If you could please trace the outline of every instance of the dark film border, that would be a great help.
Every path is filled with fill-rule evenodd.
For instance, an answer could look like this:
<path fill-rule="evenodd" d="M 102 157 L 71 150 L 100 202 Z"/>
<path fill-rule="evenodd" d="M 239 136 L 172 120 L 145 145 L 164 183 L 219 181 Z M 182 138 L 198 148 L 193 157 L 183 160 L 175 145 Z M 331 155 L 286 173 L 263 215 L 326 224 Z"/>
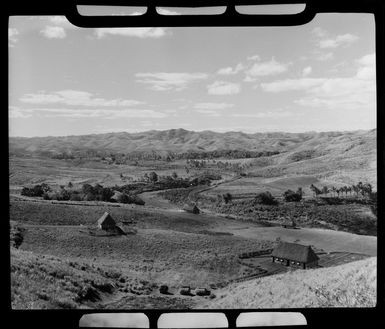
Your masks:
<path fill-rule="evenodd" d="M 377 176 L 379 201 L 384 199 L 384 176 L 385 160 L 383 131 L 384 127 L 385 89 L 384 85 L 385 69 L 384 53 L 385 49 L 385 2 L 381 0 L 219 0 L 82 0 L 41 0 L 24 3 L 13 0 L 8 2 L 7 13 L 3 12 L 3 44 L 6 48 L 5 32 L 8 28 L 8 16 L 19 15 L 65 15 L 72 24 L 84 27 L 114 27 L 209 26 L 282 26 L 301 25 L 310 22 L 317 13 L 374 13 L 375 23 L 377 89 Z M 378 220 L 377 259 L 377 305 L 373 308 L 328 308 L 252 309 L 172 310 L 172 312 L 221 312 L 226 315 L 230 328 L 236 328 L 235 320 L 242 311 L 249 312 L 300 312 L 305 316 L 309 327 L 344 326 L 371 327 L 385 322 L 381 313 L 385 309 L 384 287 L 384 260 L 383 256 L 384 224 L 382 220 L 384 213 L 384 205 L 380 202 L 378 206 L 379 222 Z M 79 328 L 79 321 L 83 314 L 94 313 L 106 313 L 106 310 L 11 310 L 9 227 L 9 193 L 6 187 L 9 183 L 9 166 L 8 161 L 2 170 L 2 194 L 3 206 L 7 212 L 7 220 L 3 219 L 1 234 L 3 234 L 1 250 L 4 256 L 4 267 L 10 271 L 5 273 L 7 292 L 2 294 L 2 310 L 7 312 L 4 321 L 14 327 L 69 328 Z M 117 17 L 90 17 L 80 16 L 76 10 L 76 5 L 148 6 L 147 13 L 141 16 Z M 303 12 L 285 17 L 277 15 L 242 15 L 235 12 L 235 5 L 282 4 L 295 4 L 306 3 L 306 7 Z M 171 16 L 163 16 L 156 13 L 155 6 L 174 7 L 228 6 L 226 12 L 220 15 L 199 16 L 195 15 Z M 147 315 L 150 321 L 150 328 L 157 328 L 157 320 L 161 314 L 170 311 L 165 309 L 131 309 L 129 310 L 112 310 L 108 313 L 121 312 L 141 312 Z M 8 89 L 2 99 L 4 104 L 2 138 L 4 154 L 8 150 Z M 8 84 L 8 75 L 3 74 L 3 81 Z M 8 73 L 8 60 L 3 60 L 3 66 L 7 65 Z M 285 328 L 293 328 L 297 326 L 285 326 Z"/>

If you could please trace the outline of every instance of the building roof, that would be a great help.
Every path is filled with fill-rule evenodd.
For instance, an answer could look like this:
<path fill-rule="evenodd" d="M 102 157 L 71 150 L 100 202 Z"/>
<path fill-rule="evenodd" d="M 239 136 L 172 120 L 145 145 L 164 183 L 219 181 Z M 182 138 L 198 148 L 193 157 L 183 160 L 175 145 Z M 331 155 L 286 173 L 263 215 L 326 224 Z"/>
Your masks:
<path fill-rule="evenodd" d="M 106 212 L 98 219 L 97 223 L 98 225 L 105 224 L 112 225 L 116 225 L 116 224 L 114 220 L 108 212 Z"/>
<path fill-rule="evenodd" d="M 195 205 L 188 205 L 188 204 L 184 206 L 183 209 L 184 210 L 188 212 L 198 213 L 200 212 L 199 208 Z"/>
<path fill-rule="evenodd" d="M 314 252 L 311 247 L 294 243 L 281 242 L 273 251 L 272 256 L 299 262 L 306 263 L 312 262 L 318 260 L 319 258 Z"/>

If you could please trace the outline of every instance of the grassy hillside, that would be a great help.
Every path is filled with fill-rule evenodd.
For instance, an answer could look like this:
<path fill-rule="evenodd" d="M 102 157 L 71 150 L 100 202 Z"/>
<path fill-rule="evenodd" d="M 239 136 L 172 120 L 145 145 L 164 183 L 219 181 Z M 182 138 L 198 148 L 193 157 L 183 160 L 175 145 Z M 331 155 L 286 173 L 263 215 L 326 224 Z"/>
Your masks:
<path fill-rule="evenodd" d="M 207 304 L 208 308 L 287 308 L 320 307 L 374 307 L 376 303 L 376 271 L 377 257 L 341 265 L 336 267 L 307 270 L 300 270 L 232 285 L 216 293 L 218 297 Z"/>
<path fill-rule="evenodd" d="M 221 133 L 210 131 L 195 132 L 182 129 L 172 129 L 163 131 L 157 131 L 153 130 L 139 133 L 129 133 L 123 132 L 119 133 L 97 134 L 77 136 L 21 138 L 15 137 L 10 138 L 10 149 L 31 152 L 43 151 L 48 152 L 58 152 L 85 149 L 107 150 L 117 152 L 127 152 L 149 150 L 183 152 L 191 150 L 200 151 L 207 151 L 236 149 L 247 150 L 272 150 L 285 151 L 298 148 L 297 152 L 309 149 L 315 150 L 311 158 L 328 151 L 340 149 L 340 144 L 345 144 L 345 149 L 353 153 L 357 152 L 355 148 L 366 143 L 368 138 L 375 137 L 375 131 L 333 132 L 318 133 L 314 132 L 304 133 L 287 133 L 281 132 L 248 134 L 240 132 L 231 132 Z"/>
<path fill-rule="evenodd" d="M 333 184 L 352 184 L 361 181 L 370 183 L 376 188 L 376 130 L 364 131 L 310 133 L 265 133 L 247 134 L 240 132 L 219 133 L 210 131 L 195 132 L 182 129 L 174 129 L 163 131 L 150 131 L 134 134 L 124 133 L 97 134 L 80 136 L 25 138 L 13 137 L 9 139 L 10 155 L 10 175 L 11 185 L 18 185 L 26 182 L 42 182 L 64 184 L 71 180 L 80 184 L 94 180 L 117 184 L 121 181 L 119 177 L 120 173 L 129 174 L 132 179 L 146 171 L 156 170 L 168 174 L 175 170 L 179 175 L 184 174 L 185 161 L 161 162 L 150 164 L 140 163 L 140 167 L 107 165 L 95 154 L 102 152 L 118 154 L 129 154 L 133 152 L 144 152 L 162 155 L 172 152 L 180 154 L 186 152 L 208 152 L 224 150 L 237 150 L 261 152 L 280 152 L 276 155 L 245 159 L 222 159 L 229 164 L 235 162 L 239 163 L 249 178 L 288 178 L 307 175 L 322 181 L 329 181 Z M 62 153 L 75 154 L 79 152 L 83 154 L 82 161 L 78 158 L 68 161 L 54 161 L 48 157 Z M 37 155 L 46 157 L 49 161 L 42 166 L 40 161 L 30 157 Z M 213 170 L 227 171 L 210 164 Z"/>

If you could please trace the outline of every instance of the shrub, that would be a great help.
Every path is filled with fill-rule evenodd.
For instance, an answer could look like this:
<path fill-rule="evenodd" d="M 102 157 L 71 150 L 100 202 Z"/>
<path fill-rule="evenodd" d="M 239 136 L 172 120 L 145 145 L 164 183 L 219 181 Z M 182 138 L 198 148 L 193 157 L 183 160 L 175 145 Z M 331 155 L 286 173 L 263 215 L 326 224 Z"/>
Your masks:
<path fill-rule="evenodd" d="M 232 195 L 229 193 L 225 193 L 227 194 L 223 194 L 222 197 L 225 203 L 226 204 L 232 201 Z"/>
<path fill-rule="evenodd" d="M 278 202 L 272 195 L 269 191 L 267 191 L 265 192 L 260 193 L 255 197 L 254 201 L 259 204 L 270 205 L 277 205 L 278 203 Z"/>
<path fill-rule="evenodd" d="M 284 196 L 285 201 L 290 202 L 298 202 L 302 200 L 302 194 L 297 192 L 295 192 L 289 189 L 283 193 L 283 198 Z"/>
<path fill-rule="evenodd" d="M 70 194 L 70 200 L 73 201 L 81 201 L 82 199 L 79 193 L 74 192 Z"/>
<path fill-rule="evenodd" d="M 46 192 L 48 192 L 43 189 L 42 185 L 35 185 L 35 186 L 31 188 L 25 187 L 24 186 L 21 192 L 21 195 L 25 196 L 34 197 L 41 197 Z M 47 186 L 46 183 L 45 185 Z"/>

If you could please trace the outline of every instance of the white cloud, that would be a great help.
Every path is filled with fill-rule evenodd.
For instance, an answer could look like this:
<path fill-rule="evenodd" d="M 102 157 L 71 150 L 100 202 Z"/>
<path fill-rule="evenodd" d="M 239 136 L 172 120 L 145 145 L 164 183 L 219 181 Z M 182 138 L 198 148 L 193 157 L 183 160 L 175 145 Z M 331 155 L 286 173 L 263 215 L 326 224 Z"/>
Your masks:
<path fill-rule="evenodd" d="M 321 49 L 328 48 L 336 48 L 342 45 L 343 45 L 347 46 L 353 43 L 359 39 L 357 36 L 350 34 L 346 34 L 342 35 L 339 35 L 334 38 L 323 39 L 319 41 L 319 46 Z"/>
<path fill-rule="evenodd" d="M 209 116 L 219 116 L 221 115 L 220 112 L 213 110 L 203 109 L 199 109 L 197 110 L 196 111 L 196 112 Z"/>
<path fill-rule="evenodd" d="M 32 114 L 28 113 L 27 113 L 23 111 L 19 108 L 14 106 L 10 106 L 8 115 L 10 119 L 28 118 L 32 116 Z"/>
<path fill-rule="evenodd" d="M 245 68 L 243 64 L 242 63 L 238 63 L 234 68 L 230 67 L 222 68 L 217 71 L 217 74 L 224 75 L 233 75 L 239 73 L 241 71 Z"/>
<path fill-rule="evenodd" d="M 49 22 L 50 23 L 43 28 L 40 32 L 44 37 L 51 39 L 62 39 L 66 37 L 67 35 L 66 30 L 69 29 L 77 29 L 78 27 L 70 23 L 65 16 L 44 16 L 39 18 L 41 19 Z"/>
<path fill-rule="evenodd" d="M 319 27 L 315 27 L 312 31 L 312 35 L 313 34 L 318 37 L 320 38 L 325 37 L 326 37 L 328 33 L 326 33 L 328 32 Z"/>
<path fill-rule="evenodd" d="M 158 28 L 150 28 L 144 27 L 146 28 L 99 28 L 95 29 L 95 33 L 98 38 L 102 38 L 108 35 L 114 35 L 131 37 L 144 38 L 160 38 L 170 34 L 169 30 L 162 28 L 156 27 Z"/>
<path fill-rule="evenodd" d="M 312 71 L 312 67 L 310 66 L 308 66 L 304 68 L 302 72 L 302 76 L 305 77 L 309 75 L 309 73 L 310 75 Z"/>
<path fill-rule="evenodd" d="M 257 61 L 260 61 L 261 59 L 259 55 L 255 55 L 247 57 L 247 60 L 255 61 L 253 60 Z"/>
<path fill-rule="evenodd" d="M 45 28 L 39 32 L 45 37 L 49 39 L 62 39 L 66 37 L 66 32 L 64 28 L 59 26 L 45 26 Z"/>
<path fill-rule="evenodd" d="M 105 119 L 128 118 L 164 118 L 168 116 L 167 114 L 160 112 L 151 110 L 143 109 L 94 109 L 56 108 L 16 108 L 17 111 L 13 110 L 14 112 L 13 117 L 23 117 L 18 114 L 19 113 L 25 117 L 29 117 L 33 115 L 38 115 L 46 117 L 58 117 L 81 118 L 90 118 L 105 117 Z"/>
<path fill-rule="evenodd" d="M 234 106 L 234 104 L 224 103 L 198 103 L 194 105 L 195 110 L 196 109 L 213 110 L 219 110 L 229 108 Z"/>
<path fill-rule="evenodd" d="M 280 92 L 300 90 L 308 90 L 323 83 L 327 79 L 319 78 L 302 78 L 298 79 L 289 79 L 279 80 L 267 83 L 260 83 L 261 89 L 267 92 L 271 92 L 275 93 Z"/>
<path fill-rule="evenodd" d="M 375 67 L 375 54 L 373 53 L 374 54 L 369 54 L 364 56 L 356 61 L 358 64 L 366 66 L 366 65 Z"/>
<path fill-rule="evenodd" d="M 375 108 L 375 71 L 373 55 L 367 55 L 355 61 L 358 65 L 356 74 L 350 77 L 336 78 L 310 78 L 290 79 L 280 80 L 268 83 L 261 83 L 261 88 L 265 91 L 274 93 L 292 91 L 303 91 L 308 95 L 295 101 L 295 103 L 302 106 L 328 108 L 333 109 L 360 109 Z"/>
<path fill-rule="evenodd" d="M 207 86 L 208 90 L 208 94 L 215 95 L 228 95 L 237 94 L 241 91 L 241 87 L 239 83 L 226 82 L 222 81 L 215 81 L 215 82 Z"/>
<path fill-rule="evenodd" d="M 94 97 L 92 93 L 87 92 L 83 91 L 69 90 L 64 90 L 51 93 L 42 92 L 31 94 L 26 94 L 20 98 L 21 101 L 26 103 L 33 104 L 61 104 L 73 106 L 80 106 L 103 107 L 113 107 L 132 106 L 136 105 L 145 104 L 143 102 L 135 100 L 121 99 L 114 99 L 106 100 L 108 99 Z"/>
<path fill-rule="evenodd" d="M 267 112 L 247 113 L 238 113 L 232 114 L 233 117 L 248 118 L 281 118 L 290 117 L 294 115 L 295 115 L 295 113 L 288 111 L 267 111 Z"/>
<path fill-rule="evenodd" d="M 281 63 L 277 62 L 273 57 L 270 61 L 263 62 L 259 62 L 252 65 L 250 69 L 246 71 L 246 75 L 252 78 L 258 77 L 265 76 L 277 75 L 287 71 L 288 67 L 289 64 Z"/>
<path fill-rule="evenodd" d="M 19 31 L 15 28 L 8 28 L 8 43 L 9 47 L 13 47 L 16 42 L 18 41 L 17 36 L 19 35 Z"/>
<path fill-rule="evenodd" d="M 159 72 L 155 73 L 138 73 L 134 75 L 138 78 L 137 82 L 138 82 L 150 85 L 150 89 L 157 91 L 164 91 L 173 90 L 178 91 L 182 90 L 186 88 L 188 84 L 197 81 L 207 79 L 208 75 L 204 73 L 176 73 Z"/>

